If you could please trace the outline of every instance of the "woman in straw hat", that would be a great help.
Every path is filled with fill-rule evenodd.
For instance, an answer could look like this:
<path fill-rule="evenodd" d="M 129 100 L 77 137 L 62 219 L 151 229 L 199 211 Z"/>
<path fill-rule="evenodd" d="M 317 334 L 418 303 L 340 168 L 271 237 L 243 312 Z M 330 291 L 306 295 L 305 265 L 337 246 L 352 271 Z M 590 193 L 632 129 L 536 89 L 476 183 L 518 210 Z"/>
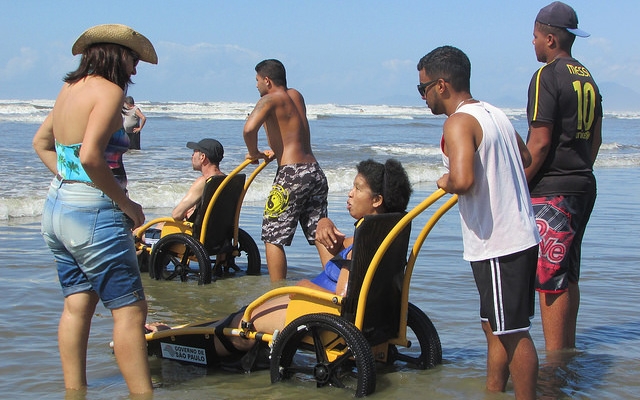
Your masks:
<path fill-rule="evenodd" d="M 111 311 L 114 322 L 113 335 L 114 351 L 118 364 L 131 393 L 144 393 L 152 391 L 144 331 L 147 306 L 141 282 L 131 230 L 141 225 L 145 218 L 141 206 L 128 198 L 126 186 L 127 180 L 121 156 L 128 148 L 128 138 L 122 127 L 121 109 L 126 91 L 139 60 L 157 64 L 157 56 L 151 42 L 141 34 L 124 25 L 110 24 L 92 27 L 83 33 L 72 47 L 72 55 L 82 54 L 79 68 L 67 74 L 52 110 L 36 133 L 33 142 L 34 149 L 42 161 L 55 176 L 51 183 L 43 211 L 42 230 L 44 239 L 54 255 L 65 301 L 59 325 L 58 341 L 66 389 L 82 389 L 86 387 L 86 357 L 91 320 L 99 300 Z"/>

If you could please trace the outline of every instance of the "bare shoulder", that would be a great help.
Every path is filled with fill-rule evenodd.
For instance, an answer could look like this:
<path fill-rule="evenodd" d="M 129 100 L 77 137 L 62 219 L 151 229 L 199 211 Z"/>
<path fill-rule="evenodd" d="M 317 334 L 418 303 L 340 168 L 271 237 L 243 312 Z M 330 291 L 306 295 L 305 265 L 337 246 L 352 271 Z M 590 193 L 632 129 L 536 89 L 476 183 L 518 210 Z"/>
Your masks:
<path fill-rule="evenodd" d="M 86 84 L 88 88 L 93 89 L 97 89 L 103 94 L 107 96 L 124 96 L 123 89 L 114 83 L 108 80 L 101 77 L 95 76 L 91 76 L 86 78 Z"/>
<path fill-rule="evenodd" d="M 272 93 L 269 93 L 264 95 L 258 100 L 254 109 L 256 111 L 267 111 L 272 108 L 273 108 L 276 103 L 276 95 Z"/>
<path fill-rule="evenodd" d="M 450 134 L 459 132 L 463 131 L 468 123 L 468 119 L 469 115 L 462 113 L 454 113 L 448 117 L 445 121 L 443 125 L 443 132 L 446 136 Z"/>
<path fill-rule="evenodd" d="M 201 175 L 195 180 L 191 187 L 191 190 L 193 190 L 201 192 L 204 188 L 206 184 L 207 178 L 207 177 Z"/>
<path fill-rule="evenodd" d="M 449 144 L 453 141 L 458 141 L 459 140 L 471 143 L 472 140 L 476 148 L 482 139 L 482 129 L 476 118 L 469 114 L 460 112 L 462 113 L 453 113 L 445 122 L 443 128 L 443 132 L 445 139 Z"/>
<path fill-rule="evenodd" d="M 293 88 L 289 88 L 288 90 L 287 88 L 287 93 L 292 99 L 297 100 L 304 100 L 302 94 L 297 90 Z"/>
<path fill-rule="evenodd" d="M 475 131 L 481 129 L 479 123 L 476 118 L 471 115 L 466 113 L 461 112 L 459 113 L 455 113 L 449 116 L 443 125 L 443 129 L 445 133 L 461 133 Z"/>
<path fill-rule="evenodd" d="M 86 78 L 85 86 L 83 90 L 87 98 L 91 98 L 97 106 L 101 104 L 109 108 L 114 107 L 121 110 L 123 100 L 124 92 L 119 86 L 101 77 L 92 77 L 94 76 Z"/>
<path fill-rule="evenodd" d="M 301 93 L 298 90 L 291 88 L 287 90 L 287 93 L 290 99 L 296 104 L 300 107 L 305 108 L 305 101 Z"/>

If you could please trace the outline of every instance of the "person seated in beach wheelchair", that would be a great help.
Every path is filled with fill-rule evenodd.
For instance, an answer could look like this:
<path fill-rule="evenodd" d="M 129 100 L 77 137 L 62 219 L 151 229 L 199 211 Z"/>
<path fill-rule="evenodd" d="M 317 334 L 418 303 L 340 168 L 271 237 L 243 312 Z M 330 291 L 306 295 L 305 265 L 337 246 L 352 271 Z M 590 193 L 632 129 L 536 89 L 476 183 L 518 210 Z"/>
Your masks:
<path fill-rule="evenodd" d="M 411 221 L 417 214 L 409 215 L 405 213 L 411 191 L 409 180 L 401 164 L 391 159 L 384 164 L 368 160 L 361 163 L 347 202 L 349 213 L 358 220 L 354 237 L 335 242 L 331 251 L 336 255 L 319 276 L 295 286 L 277 288 L 266 293 L 241 310 L 220 321 L 209 321 L 170 328 L 162 324 L 149 324 L 147 338 L 149 354 L 207 367 L 240 368 L 248 371 L 259 368 L 270 368 L 272 382 L 290 379 L 300 374 L 304 381 L 315 380 L 318 386 L 329 385 L 348 388 L 357 396 L 370 395 L 375 389 L 375 361 L 390 363 L 401 361 L 421 369 L 430 368 L 442 362 L 442 351 L 437 331 L 424 312 L 408 302 L 408 283 L 405 268 Z M 414 352 L 407 337 L 407 328 L 413 332 L 419 345 Z M 333 224 L 325 220 L 327 229 L 333 230 Z M 445 194 L 441 190 L 435 200 Z"/>
<path fill-rule="evenodd" d="M 239 216 L 244 196 L 249 186 L 257 175 L 271 160 L 266 160 L 259 163 L 249 176 L 240 172 L 253 162 L 246 159 L 228 175 L 214 175 L 207 179 L 201 199 L 190 220 L 177 220 L 171 217 L 156 218 L 146 223 L 135 232 L 139 263 L 141 270 L 148 269 L 150 276 L 158 280 L 172 280 L 178 278 L 182 281 L 197 279 L 200 284 L 209 284 L 219 276 L 243 270 L 250 275 L 259 275 L 261 271 L 260 252 L 253 238 L 244 230 L 239 228 Z"/>

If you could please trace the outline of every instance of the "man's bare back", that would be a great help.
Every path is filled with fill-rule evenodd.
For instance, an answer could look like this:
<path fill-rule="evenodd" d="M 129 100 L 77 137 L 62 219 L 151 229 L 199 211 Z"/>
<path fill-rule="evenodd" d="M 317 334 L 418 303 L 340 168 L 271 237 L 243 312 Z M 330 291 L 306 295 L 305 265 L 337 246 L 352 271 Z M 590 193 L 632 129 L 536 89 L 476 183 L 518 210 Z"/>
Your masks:
<path fill-rule="evenodd" d="M 274 153 L 279 165 L 302 163 L 312 163 L 316 161 L 311 149 L 309 126 L 306 116 L 306 108 L 303 97 L 297 90 L 274 85 L 266 78 L 257 76 L 268 81 L 266 82 L 258 82 L 258 88 L 262 96 L 249 116 L 246 122 L 243 134 L 249 151 L 247 157 L 255 159 L 264 158 L 264 154 L 257 149 L 257 134 L 260 127 L 264 125 L 269 146 Z M 261 87 L 265 87 L 264 93 Z"/>

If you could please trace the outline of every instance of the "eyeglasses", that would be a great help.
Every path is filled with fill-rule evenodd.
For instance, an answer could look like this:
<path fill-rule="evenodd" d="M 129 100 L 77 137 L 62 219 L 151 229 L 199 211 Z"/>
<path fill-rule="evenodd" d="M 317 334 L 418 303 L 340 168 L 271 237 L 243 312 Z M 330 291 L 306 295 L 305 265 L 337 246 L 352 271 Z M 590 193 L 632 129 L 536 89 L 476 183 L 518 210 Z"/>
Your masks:
<path fill-rule="evenodd" d="M 438 78 L 428 82 L 419 84 L 417 85 L 417 89 L 419 93 L 422 97 L 426 97 L 427 89 L 441 79 L 445 82 L 448 82 L 448 80 L 443 78 Z"/>

